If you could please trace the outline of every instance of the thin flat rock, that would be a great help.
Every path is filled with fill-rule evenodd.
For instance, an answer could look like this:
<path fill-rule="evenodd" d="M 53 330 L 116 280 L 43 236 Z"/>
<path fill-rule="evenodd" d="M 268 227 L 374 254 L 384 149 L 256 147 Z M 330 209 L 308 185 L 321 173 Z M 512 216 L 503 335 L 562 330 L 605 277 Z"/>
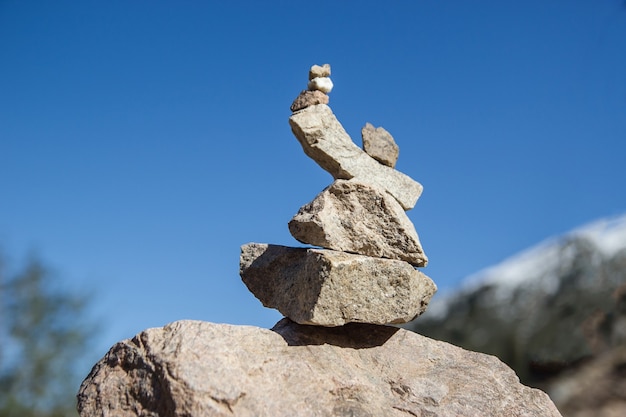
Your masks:
<path fill-rule="evenodd" d="M 327 104 L 329 101 L 329 96 L 326 94 L 318 90 L 312 91 L 304 90 L 297 97 L 292 104 L 290 108 L 292 112 L 296 111 L 301 110 L 307 107 L 318 104 Z"/>

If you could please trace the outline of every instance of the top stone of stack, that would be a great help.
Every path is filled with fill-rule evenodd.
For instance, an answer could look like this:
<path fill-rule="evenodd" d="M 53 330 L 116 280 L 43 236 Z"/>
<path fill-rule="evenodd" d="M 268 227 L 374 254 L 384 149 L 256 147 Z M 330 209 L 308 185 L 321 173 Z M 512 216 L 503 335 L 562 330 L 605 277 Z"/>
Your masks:
<path fill-rule="evenodd" d="M 399 148 L 391 135 L 382 127 L 375 128 L 372 124 L 368 123 L 362 128 L 362 134 L 363 150 L 373 158 L 384 165 L 394 168 L 399 155 Z"/>
<path fill-rule="evenodd" d="M 316 65 L 314 65 L 310 68 L 309 73 L 309 80 L 313 80 L 314 78 L 323 77 L 329 77 L 331 74 L 331 68 L 329 64 L 323 64 L 322 66 Z"/>

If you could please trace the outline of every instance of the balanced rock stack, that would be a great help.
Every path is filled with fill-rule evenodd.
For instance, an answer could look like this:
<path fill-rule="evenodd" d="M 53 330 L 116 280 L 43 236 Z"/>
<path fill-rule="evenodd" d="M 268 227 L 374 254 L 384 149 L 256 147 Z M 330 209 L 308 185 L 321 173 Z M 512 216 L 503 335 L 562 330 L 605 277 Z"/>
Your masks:
<path fill-rule="evenodd" d="M 275 308 L 296 323 L 324 326 L 340 326 L 350 322 L 377 324 L 405 323 L 423 313 L 436 290 L 432 280 L 416 269 L 428 263 L 414 226 L 404 211 L 414 206 L 422 191 L 422 185 L 394 169 L 399 152 L 391 134 L 380 128 L 376 129 L 369 123 L 362 129 L 363 149 L 355 145 L 327 105 L 332 84 L 329 64 L 312 67 L 309 73 L 309 88 L 298 96 L 291 108 L 296 110 L 289 120 L 293 132 L 307 154 L 334 177 L 335 181 L 310 202 L 302 207 L 289 223 L 290 233 L 300 242 L 321 248 L 297 248 L 266 244 L 252 243 L 243 246 L 240 261 L 240 274 L 247 287 L 266 307 Z"/>
<path fill-rule="evenodd" d="M 333 83 L 329 77 L 331 73 L 329 64 L 321 66 L 316 65 L 312 66 L 309 72 L 309 78 L 308 89 L 301 92 L 291 105 L 291 111 L 294 112 L 305 108 L 312 105 L 321 104 L 328 104 L 329 100 L 327 93 L 330 93 L 333 87 Z"/>
<path fill-rule="evenodd" d="M 276 308 L 286 316 L 271 329 L 186 320 L 142 331 L 134 337 L 116 343 L 92 369 L 79 388 L 77 408 L 81 417 L 133 417 L 364 416 L 503 416 L 556 417 L 561 416 L 545 393 L 522 385 L 513 371 L 493 356 L 476 353 L 399 328 L 381 324 L 407 322 L 424 311 L 436 288 L 432 281 L 416 269 L 428 263 L 414 228 L 404 212 L 416 203 L 423 187 L 394 168 L 398 152 L 392 137 L 382 129 L 367 125 L 363 129 L 364 151 L 355 145 L 327 106 L 331 86 L 329 65 L 311 68 L 309 89 L 300 95 L 289 122 L 304 151 L 336 179 L 313 200 L 301 208 L 288 225 L 295 239 L 321 248 L 299 248 L 253 243 L 242 246 L 239 272 L 248 287 L 266 306 Z"/>

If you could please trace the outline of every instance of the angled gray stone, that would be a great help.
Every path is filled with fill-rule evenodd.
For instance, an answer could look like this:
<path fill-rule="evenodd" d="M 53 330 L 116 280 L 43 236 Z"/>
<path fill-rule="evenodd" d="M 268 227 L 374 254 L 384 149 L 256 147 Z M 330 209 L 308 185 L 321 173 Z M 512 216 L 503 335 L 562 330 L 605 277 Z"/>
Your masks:
<path fill-rule="evenodd" d="M 404 174 L 378 162 L 355 144 L 327 105 L 323 104 L 318 104 L 293 113 L 289 120 L 292 131 L 302 146 L 305 153 L 336 179 L 354 179 L 380 187 L 390 193 L 401 205 L 406 210 L 413 208 L 422 191 L 422 185 Z"/>
<path fill-rule="evenodd" d="M 399 148 L 391 134 L 381 127 L 375 128 L 371 123 L 366 123 L 366 125 L 361 129 L 363 149 L 366 153 L 379 162 L 390 167 L 395 167 L 399 154 Z"/>
<path fill-rule="evenodd" d="M 396 200 L 383 190 L 354 180 L 337 180 L 323 191 L 311 202 L 302 207 L 289 223 L 289 229 L 293 237 L 303 243 L 339 251 L 350 252 L 368 256 L 402 260 L 417 266 L 426 266 L 427 259 L 422 248 L 415 228 L 405 212 Z"/>
<path fill-rule="evenodd" d="M 253 243 L 241 247 L 240 275 L 250 291 L 267 307 L 279 310 L 282 314 L 299 323 L 326 326 L 338 326 L 351 322 L 379 324 L 408 322 L 425 311 L 436 287 L 432 280 L 404 261 L 375 258 L 323 249 L 292 248 L 283 246 Z"/>
<path fill-rule="evenodd" d="M 81 385 L 78 395 L 78 409 L 81 417 L 200 417 L 317 417 L 321 416 L 396 417 L 426 416 L 485 417 L 559 417 L 559 412 L 544 392 L 522 385 L 513 371 L 494 356 L 471 352 L 400 328 L 362 324 L 352 324 L 335 328 L 299 325 L 284 318 L 271 330 L 250 326 L 239 326 L 187 320 L 143 331 L 134 337 L 115 344 L 93 368 Z"/>

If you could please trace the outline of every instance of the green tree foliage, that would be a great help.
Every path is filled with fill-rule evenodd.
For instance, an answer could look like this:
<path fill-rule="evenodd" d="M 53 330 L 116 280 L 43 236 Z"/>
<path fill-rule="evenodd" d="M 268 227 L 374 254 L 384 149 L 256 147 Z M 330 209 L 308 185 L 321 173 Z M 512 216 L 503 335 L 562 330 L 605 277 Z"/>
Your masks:
<path fill-rule="evenodd" d="M 76 374 L 77 366 L 85 356 L 94 329 L 86 312 L 89 296 L 71 293 L 59 286 L 58 278 L 37 259 L 30 260 L 23 269 L 9 276 L 6 266 L 0 257 L 0 417 L 40 417 L 77 416 L 75 394 L 83 375 Z"/>

